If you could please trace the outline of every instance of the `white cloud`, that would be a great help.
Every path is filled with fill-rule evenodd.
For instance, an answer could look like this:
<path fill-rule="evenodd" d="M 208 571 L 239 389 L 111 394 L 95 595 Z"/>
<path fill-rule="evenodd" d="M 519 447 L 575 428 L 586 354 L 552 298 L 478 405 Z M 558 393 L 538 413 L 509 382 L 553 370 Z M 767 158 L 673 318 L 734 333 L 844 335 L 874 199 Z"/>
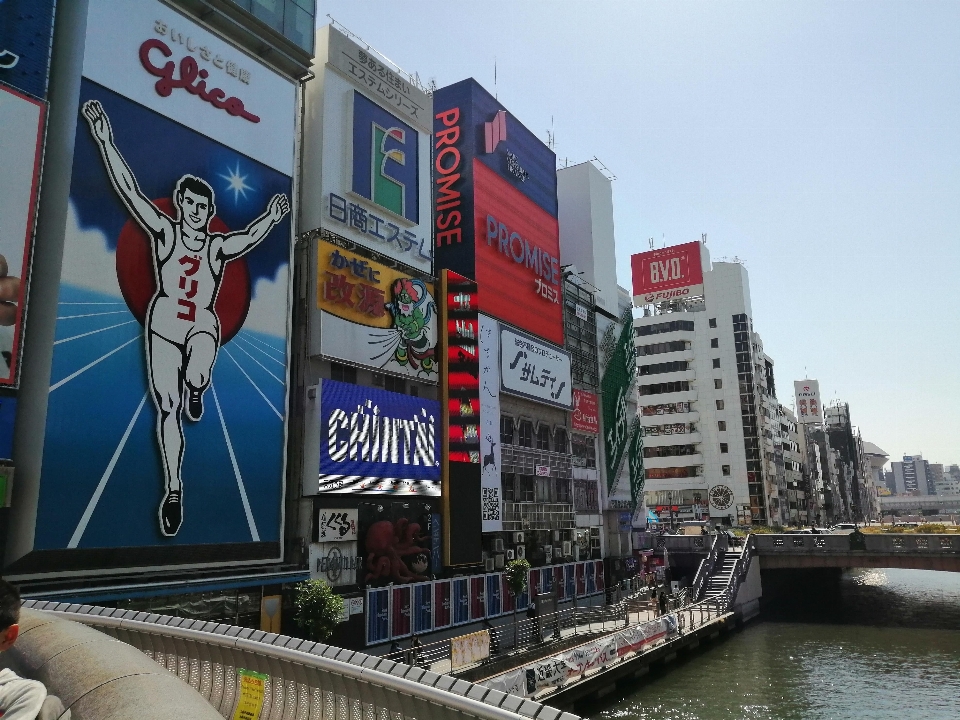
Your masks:
<path fill-rule="evenodd" d="M 115 296 L 122 297 L 117 279 L 115 253 L 108 249 L 106 236 L 99 229 L 82 229 L 73 202 L 69 203 L 64 246 L 62 277 L 63 283 Z"/>
<path fill-rule="evenodd" d="M 286 334 L 288 310 L 288 272 L 289 266 L 285 264 L 279 268 L 274 279 L 261 278 L 256 281 L 253 291 L 250 306 L 244 325 L 244 329 L 260 332 L 277 337 L 284 338 Z"/>

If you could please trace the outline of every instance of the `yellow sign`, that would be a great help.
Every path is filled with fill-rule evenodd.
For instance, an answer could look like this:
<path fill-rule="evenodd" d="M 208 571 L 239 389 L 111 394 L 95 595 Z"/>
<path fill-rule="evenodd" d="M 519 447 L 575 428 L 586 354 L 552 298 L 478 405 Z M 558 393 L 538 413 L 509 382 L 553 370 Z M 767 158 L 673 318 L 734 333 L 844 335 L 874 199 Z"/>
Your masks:
<path fill-rule="evenodd" d="M 259 720 L 261 714 L 265 692 L 265 682 L 268 676 L 257 672 L 243 669 L 238 669 L 239 678 L 238 701 L 232 720 Z"/>
<path fill-rule="evenodd" d="M 321 354 L 363 365 L 381 368 L 399 374 L 428 379 L 436 379 L 437 308 L 434 298 L 434 284 L 369 259 L 326 240 L 318 240 L 317 308 L 321 310 Z"/>

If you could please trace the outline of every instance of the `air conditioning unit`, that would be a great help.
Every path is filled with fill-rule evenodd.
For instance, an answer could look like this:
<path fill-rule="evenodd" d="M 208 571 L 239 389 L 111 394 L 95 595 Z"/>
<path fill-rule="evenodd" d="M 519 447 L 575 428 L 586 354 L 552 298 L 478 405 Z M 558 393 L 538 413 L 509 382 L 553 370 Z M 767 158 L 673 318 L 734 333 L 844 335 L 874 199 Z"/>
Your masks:
<path fill-rule="evenodd" d="M 525 559 L 525 545 L 518 545 L 515 549 L 516 559 Z M 523 533 L 517 533 L 521 535 Z"/>
<path fill-rule="evenodd" d="M 524 532 L 513 532 L 513 543 L 517 545 L 522 545 L 525 541 Z"/>
<path fill-rule="evenodd" d="M 572 549 L 572 541 L 564 541 L 562 545 L 562 552 L 564 557 L 568 557 L 573 554 Z"/>
<path fill-rule="evenodd" d="M 504 542 L 502 538 L 496 538 L 494 541 L 494 552 L 499 553 L 504 553 Z"/>
<path fill-rule="evenodd" d="M 494 558 L 487 558 L 485 561 L 485 572 L 493 572 L 495 568 L 495 563 Z"/>
<path fill-rule="evenodd" d="M 560 530 L 553 530 L 552 533 L 552 538 L 554 542 L 560 541 L 560 537 L 561 533 Z"/>
<path fill-rule="evenodd" d="M 515 551 L 512 549 L 507 549 L 506 552 L 506 560 L 509 561 L 514 560 L 516 556 L 515 555 Z"/>
<path fill-rule="evenodd" d="M 503 569 L 504 565 L 504 553 L 500 553 L 495 555 L 494 560 L 495 569 L 499 570 Z"/>

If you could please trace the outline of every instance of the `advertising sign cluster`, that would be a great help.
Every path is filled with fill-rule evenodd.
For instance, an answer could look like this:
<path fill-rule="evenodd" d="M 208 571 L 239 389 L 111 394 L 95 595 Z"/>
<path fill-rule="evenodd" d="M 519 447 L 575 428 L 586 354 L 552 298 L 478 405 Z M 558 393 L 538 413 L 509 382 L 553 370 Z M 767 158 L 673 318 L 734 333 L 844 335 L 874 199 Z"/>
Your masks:
<path fill-rule="evenodd" d="M 645 483 L 645 474 L 643 458 L 643 429 L 638 422 L 635 422 L 631 438 L 628 454 L 630 487 L 632 508 L 634 513 L 641 502 Z"/>
<path fill-rule="evenodd" d="M 63 257 L 34 548 L 39 549 L 118 548 L 116 562 L 129 550 L 137 564 L 197 562 L 197 553 L 184 545 L 223 544 L 217 560 L 280 556 L 285 449 L 291 225 L 290 215 L 297 85 L 157 0 L 90 0 Z"/>
<path fill-rule="evenodd" d="M 559 264 L 559 229 L 557 218 L 555 154 L 518 121 L 472 78 L 438 90 L 434 95 L 434 176 L 436 253 L 441 265 L 476 280 L 483 294 L 480 310 L 557 344 L 562 344 L 562 279 Z"/>
<path fill-rule="evenodd" d="M 304 221 L 313 227 L 321 227 L 429 275 L 432 271 L 430 164 L 431 98 L 331 26 L 322 29 L 317 53 L 318 79 L 307 85 L 307 103 L 316 109 L 317 124 L 306 123 L 304 142 Z"/>
<path fill-rule="evenodd" d="M 629 430 L 630 422 L 627 411 L 627 397 L 636 372 L 635 352 L 633 342 L 633 332 L 632 315 L 628 310 L 621 319 L 622 325 L 619 337 L 601 379 L 601 392 L 603 407 L 605 462 L 608 490 L 612 491 L 616 484 L 622 460 L 629 438 Z"/>
<path fill-rule="evenodd" d="M 693 242 L 666 248 L 635 254 L 631 257 L 634 303 L 640 305 L 688 297 L 703 295 L 703 278 L 700 242 Z"/>
<path fill-rule="evenodd" d="M 317 306 L 320 316 L 320 326 L 318 354 L 427 381 L 437 381 L 437 309 L 433 284 L 359 255 L 332 242 L 322 240 L 317 242 Z"/>
<path fill-rule="evenodd" d="M 568 353 L 526 334 L 501 326 L 500 331 L 500 362 L 502 389 L 506 392 L 565 409 L 572 407 L 572 385 L 570 357 Z"/>
<path fill-rule="evenodd" d="M 640 625 L 627 627 L 613 635 L 602 637 L 564 652 L 558 655 L 540 660 L 532 665 L 512 671 L 485 681 L 484 685 L 496 690 L 521 697 L 532 696 L 544 688 L 563 684 L 566 680 L 583 676 L 586 672 L 600 668 L 626 654 L 638 652 L 676 634 L 678 626 L 676 615 L 667 615 Z"/>
<path fill-rule="evenodd" d="M 320 418 L 319 493 L 398 493 L 418 495 L 439 495 L 440 489 L 440 407 L 437 401 L 346 383 L 323 380 L 320 389 Z"/>
<path fill-rule="evenodd" d="M 803 424 L 822 424 L 824 420 L 820 395 L 819 381 L 810 379 L 803 380 L 794 382 L 798 421 Z"/>

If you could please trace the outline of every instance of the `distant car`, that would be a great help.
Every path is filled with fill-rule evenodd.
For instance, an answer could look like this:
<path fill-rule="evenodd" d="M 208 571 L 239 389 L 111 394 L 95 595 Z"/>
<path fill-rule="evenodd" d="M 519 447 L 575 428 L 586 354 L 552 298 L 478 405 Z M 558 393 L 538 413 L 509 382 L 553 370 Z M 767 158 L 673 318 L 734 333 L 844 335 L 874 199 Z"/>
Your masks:
<path fill-rule="evenodd" d="M 854 523 L 837 523 L 831 528 L 834 530 L 857 530 L 858 525 Z"/>
<path fill-rule="evenodd" d="M 798 529 L 789 529 L 784 531 L 785 534 L 812 534 L 815 532 L 809 528 L 800 528 Z"/>
<path fill-rule="evenodd" d="M 819 527 L 812 527 L 812 534 L 830 534 L 831 530 L 829 528 Z"/>

